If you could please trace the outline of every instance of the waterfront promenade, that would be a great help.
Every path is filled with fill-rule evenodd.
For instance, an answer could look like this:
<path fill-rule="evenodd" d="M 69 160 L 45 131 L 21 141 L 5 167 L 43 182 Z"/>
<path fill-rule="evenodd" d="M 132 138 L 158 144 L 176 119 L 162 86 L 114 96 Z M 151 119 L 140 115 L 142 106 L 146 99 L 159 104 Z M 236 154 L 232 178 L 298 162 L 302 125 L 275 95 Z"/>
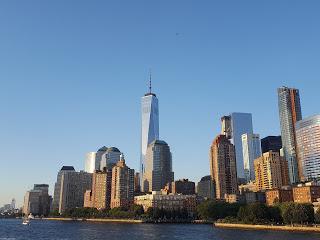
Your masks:
<path fill-rule="evenodd" d="M 297 226 L 277 225 L 263 225 L 243 224 L 223 223 L 214 223 L 214 227 L 219 228 L 239 229 L 254 230 L 264 230 L 281 231 L 300 232 L 309 232 L 320 233 L 320 226 Z"/>

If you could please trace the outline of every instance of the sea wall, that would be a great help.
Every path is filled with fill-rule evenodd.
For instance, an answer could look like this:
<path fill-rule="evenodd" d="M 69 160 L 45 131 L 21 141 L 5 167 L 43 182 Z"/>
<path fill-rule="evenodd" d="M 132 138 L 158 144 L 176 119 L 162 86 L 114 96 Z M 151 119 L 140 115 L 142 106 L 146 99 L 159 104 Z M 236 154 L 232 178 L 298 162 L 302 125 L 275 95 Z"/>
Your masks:
<path fill-rule="evenodd" d="M 320 226 L 289 226 L 269 225 L 261 225 L 241 224 L 221 223 L 214 223 L 214 227 L 221 228 L 241 229 L 254 230 L 265 230 L 282 231 L 301 232 L 319 232 L 320 234 Z"/>

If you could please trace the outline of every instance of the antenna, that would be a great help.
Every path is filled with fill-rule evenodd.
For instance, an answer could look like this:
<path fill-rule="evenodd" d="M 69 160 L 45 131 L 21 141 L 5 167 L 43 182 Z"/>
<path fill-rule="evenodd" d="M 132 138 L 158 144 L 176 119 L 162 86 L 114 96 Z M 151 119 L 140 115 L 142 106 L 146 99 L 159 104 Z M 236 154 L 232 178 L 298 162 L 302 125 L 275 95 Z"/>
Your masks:
<path fill-rule="evenodd" d="M 151 95 L 152 91 L 152 77 L 151 70 L 150 68 L 149 79 L 149 92 Z"/>

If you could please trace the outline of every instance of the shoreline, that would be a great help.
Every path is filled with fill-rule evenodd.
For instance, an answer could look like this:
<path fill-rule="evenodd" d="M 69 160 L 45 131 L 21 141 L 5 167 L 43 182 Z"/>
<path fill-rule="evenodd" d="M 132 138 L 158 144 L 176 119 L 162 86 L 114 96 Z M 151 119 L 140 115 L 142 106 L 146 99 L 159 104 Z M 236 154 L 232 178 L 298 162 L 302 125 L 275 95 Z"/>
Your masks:
<path fill-rule="evenodd" d="M 48 217 L 50 218 L 46 218 L 38 219 L 40 220 L 58 221 L 71 221 L 88 222 L 94 222 L 119 223 L 134 223 L 132 224 L 144 223 L 143 220 L 131 219 L 112 219 L 94 218 L 87 219 L 83 218 L 64 218 L 52 217 Z M 34 220 L 39 220 L 37 219 Z"/>
<path fill-rule="evenodd" d="M 261 225 L 245 224 L 241 224 L 221 223 L 215 223 L 214 222 L 213 227 L 219 228 L 234 229 L 253 230 L 258 230 L 256 231 L 263 230 L 281 231 L 296 232 L 307 232 L 320 233 L 320 226 L 318 227 L 304 226 L 289 226 L 285 225 L 281 226 L 275 225 Z"/>

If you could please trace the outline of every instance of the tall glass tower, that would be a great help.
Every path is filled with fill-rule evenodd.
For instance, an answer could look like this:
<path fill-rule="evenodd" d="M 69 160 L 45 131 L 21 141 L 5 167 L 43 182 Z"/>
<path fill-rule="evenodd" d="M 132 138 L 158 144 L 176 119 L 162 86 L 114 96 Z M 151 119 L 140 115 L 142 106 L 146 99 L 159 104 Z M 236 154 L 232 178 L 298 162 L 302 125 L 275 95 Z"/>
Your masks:
<path fill-rule="evenodd" d="M 141 182 L 144 178 L 145 168 L 145 158 L 147 150 L 148 145 L 154 141 L 159 139 L 159 118 L 158 99 L 154 93 L 152 93 L 151 84 L 151 77 L 150 79 L 149 92 L 144 95 L 141 100 L 141 117 L 142 115 L 141 122 L 141 146 L 140 169 L 140 176 Z M 142 181 L 141 184 L 142 186 Z"/>
<path fill-rule="evenodd" d="M 232 113 L 228 116 L 222 116 L 221 121 L 222 125 L 221 134 L 226 136 L 231 142 L 235 147 L 236 159 L 237 173 L 237 177 L 245 180 L 244 165 L 243 155 L 242 140 L 242 134 L 253 134 L 252 115 L 251 113 L 243 113 L 235 112 L 233 113 Z"/>
<path fill-rule="evenodd" d="M 296 122 L 302 119 L 301 107 L 300 102 L 299 90 L 297 89 L 285 87 L 280 87 L 282 88 L 278 88 L 278 99 L 279 113 L 281 133 L 282 140 L 282 144 L 284 156 L 288 163 L 289 177 L 291 183 L 295 183 L 298 182 L 298 168 L 296 146 L 296 141 L 295 126 Z"/>

